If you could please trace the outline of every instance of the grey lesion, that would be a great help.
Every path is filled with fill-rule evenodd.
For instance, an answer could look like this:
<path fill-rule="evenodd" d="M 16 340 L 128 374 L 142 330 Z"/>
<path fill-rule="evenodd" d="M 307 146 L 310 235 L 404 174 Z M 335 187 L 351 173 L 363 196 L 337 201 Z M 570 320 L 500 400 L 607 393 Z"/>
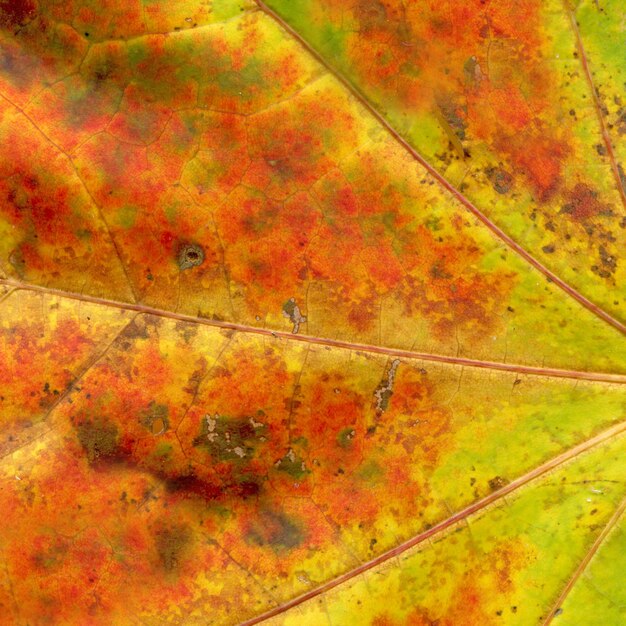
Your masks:
<path fill-rule="evenodd" d="M 306 466 L 305 461 L 297 455 L 291 447 L 289 449 L 285 456 L 277 461 L 273 466 L 280 471 L 284 472 L 296 479 L 299 480 L 311 472 Z"/>
<path fill-rule="evenodd" d="M 206 448 L 213 458 L 219 461 L 242 461 L 254 456 L 256 444 L 266 442 L 265 433 L 267 429 L 266 425 L 257 421 L 252 417 L 233 418 L 220 415 L 207 413 L 201 423 L 201 430 L 193 445 Z"/>
<path fill-rule="evenodd" d="M 180 249 L 178 253 L 178 264 L 180 269 L 183 270 L 189 269 L 196 266 L 200 266 L 204 262 L 205 256 L 202 247 L 196 244 L 185 244 Z"/>
<path fill-rule="evenodd" d="M 293 325 L 292 333 L 296 334 L 299 332 L 301 323 L 306 323 L 307 319 L 303 314 L 295 299 L 292 296 L 283 306 L 282 312 L 284 317 L 289 319 Z"/>
<path fill-rule="evenodd" d="M 383 379 L 375 391 L 374 396 L 376 400 L 376 410 L 379 415 L 386 411 L 388 407 L 390 399 L 393 394 L 393 389 L 397 370 L 400 364 L 399 358 L 392 361 L 387 373 L 386 379 Z"/>

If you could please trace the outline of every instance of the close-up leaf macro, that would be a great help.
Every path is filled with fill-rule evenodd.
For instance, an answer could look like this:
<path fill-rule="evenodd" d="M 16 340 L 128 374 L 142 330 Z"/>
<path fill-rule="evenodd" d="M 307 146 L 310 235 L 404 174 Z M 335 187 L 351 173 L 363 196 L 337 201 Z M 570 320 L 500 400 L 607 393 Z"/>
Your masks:
<path fill-rule="evenodd" d="M 626 4 L 619 0 L 0 0 L 0 626 L 624 626 L 626 618 Z"/>

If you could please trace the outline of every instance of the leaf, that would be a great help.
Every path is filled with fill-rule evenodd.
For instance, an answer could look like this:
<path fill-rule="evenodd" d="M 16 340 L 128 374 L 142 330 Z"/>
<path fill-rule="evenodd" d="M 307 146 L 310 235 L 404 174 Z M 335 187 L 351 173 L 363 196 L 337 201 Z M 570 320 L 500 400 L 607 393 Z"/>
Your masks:
<path fill-rule="evenodd" d="M 7 624 L 321 624 L 491 624 L 578 623 L 620 624 L 625 605 L 618 575 L 623 544 L 626 347 L 623 336 L 623 201 L 620 91 L 625 63 L 615 52 L 624 36 L 618 3 L 467 3 L 427 7 L 421 3 L 233 0 L 127 3 L 0 1 L 0 313 L 0 413 L 1 607 Z"/>

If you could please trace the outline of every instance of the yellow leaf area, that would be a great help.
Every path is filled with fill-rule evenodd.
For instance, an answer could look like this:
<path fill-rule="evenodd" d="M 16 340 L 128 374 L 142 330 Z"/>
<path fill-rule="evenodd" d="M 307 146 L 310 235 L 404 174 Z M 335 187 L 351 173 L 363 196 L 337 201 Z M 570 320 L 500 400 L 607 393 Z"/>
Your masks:
<path fill-rule="evenodd" d="M 621 321 L 625 321 L 626 271 L 619 257 L 626 244 L 626 195 L 624 189 L 624 97 L 624 48 L 626 44 L 622 1 L 527 0 L 521 1 L 490 0 L 407 2 L 403 0 L 267 0 L 267 4 L 318 52 L 328 65 L 337 70 L 424 159 L 494 224 L 503 229 L 537 261 Z"/>
<path fill-rule="evenodd" d="M 531 623 L 537 611 L 545 611 L 623 490 L 624 385 L 437 363 L 220 328 L 17 288 L 3 297 L 0 378 L 2 388 L 1 489 L 4 624 L 225 624 L 255 618 L 367 564 L 406 541 L 439 540 L 428 531 L 477 511 L 461 525 L 464 535 L 448 534 L 439 547 L 445 552 L 408 554 L 417 565 L 398 567 L 396 558 L 384 567 L 394 581 L 385 582 L 377 569 L 366 575 L 366 597 L 350 585 L 323 601 L 333 623 L 402 621 L 403 611 L 421 605 L 418 620 L 435 616 L 429 607 L 448 612 L 452 624 L 496 619 L 496 611 L 517 594 L 532 595 L 532 602 L 519 604 L 518 623 Z M 316 624 L 325 620 L 306 605 L 284 618 Z M 465 621 L 453 621 L 471 599 L 472 611 Z M 396 608 L 387 615 L 384 597 L 398 597 Z M 439 591 L 415 579 L 418 571 Z"/>
<path fill-rule="evenodd" d="M 620 74 L 595 21 L 595 2 L 574 7 L 548 3 L 475 3 L 271 2 L 299 31 L 295 32 L 261 2 L 246 0 L 68 0 L 0 0 L 0 406 L 0 623 L 10 625 L 131 626 L 258 623 L 351 626 L 581 623 L 622 624 L 626 599 L 617 578 L 622 566 L 626 411 L 626 344 L 619 314 L 623 289 L 620 177 Z M 613 42 L 620 38 L 619 2 L 603 4 L 601 22 Z"/>
<path fill-rule="evenodd" d="M 88 11 L 83 6 L 42 4 L 20 18 L 25 24 L 2 40 L 4 68 L 0 75 L 0 138 L 10 157 L 0 163 L 0 262 L 6 275 L 15 280 L 98 297 L 131 302 L 194 316 L 339 340 L 462 357 L 568 369 L 625 372 L 626 348 L 619 330 L 602 319 L 603 312 L 580 304 L 499 238 L 407 152 L 352 95 L 270 17 L 234 2 L 212 5 L 225 20 L 194 27 L 183 19 L 181 28 L 166 34 L 143 34 L 139 24 L 112 11 Z M 127 40 L 117 31 L 125 24 Z"/>
<path fill-rule="evenodd" d="M 596 151 L 603 156 L 612 157 L 622 189 L 626 189 L 626 143 L 624 139 L 626 132 L 626 97 L 624 86 L 626 79 L 626 57 L 622 52 L 626 44 L 626 27 L 622 2 L 611 0 L 595 4 L 594 0 L 577 2 L 574 15 L 579 36 L 586 46 L 583 50 L 588 71 L 595 85 L 596 108 L 601 115 L 601 121 L 606 138 L 604 150 L 601 143 L 596 146 Z"/>
<path fill-rule="evenodd" d="M 600 605 L 612 605 L 612 611 L 596 612 L 597 598 L 587 598 L 577 604 L 559 606 L 547 616 L 555 591 L 564 584 L 578 560 L 582 559 L 593 540 L 625 495 L 626 440 L 621 437 L 610 444 L 606 444 L 544 478 L 528 485 L 502 504 L 473 515 L 432 538 L 424 545 L 412 550 L 352 581 L 329 591 L 322 596 L 265 623 L 287 625 L 302 625 L 366 623 L 378 626 L 410 625 L 417 626 L 472 624 L 490 625 L 505 624 L 598 624 L 623 624 L 623 589 L 618 589 L 615 579 L 619 561 L 610 564 L 614 579 L 596 593 L 601 594 Z"/>

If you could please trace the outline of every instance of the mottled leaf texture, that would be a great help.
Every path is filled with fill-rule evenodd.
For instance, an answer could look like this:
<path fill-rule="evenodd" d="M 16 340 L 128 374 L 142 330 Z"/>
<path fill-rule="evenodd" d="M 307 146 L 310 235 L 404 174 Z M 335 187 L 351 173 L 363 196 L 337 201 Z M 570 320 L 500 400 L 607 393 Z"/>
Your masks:
<path fill-rule="evenodd" d="M 0 623 L 10 626 L 321 625 L 422 626 L 620 626 L 626 622 L 626 341 L 624 248 L 626 243 L 626 13 L 620 0 L 258 0 L 0 0 Z"/>

